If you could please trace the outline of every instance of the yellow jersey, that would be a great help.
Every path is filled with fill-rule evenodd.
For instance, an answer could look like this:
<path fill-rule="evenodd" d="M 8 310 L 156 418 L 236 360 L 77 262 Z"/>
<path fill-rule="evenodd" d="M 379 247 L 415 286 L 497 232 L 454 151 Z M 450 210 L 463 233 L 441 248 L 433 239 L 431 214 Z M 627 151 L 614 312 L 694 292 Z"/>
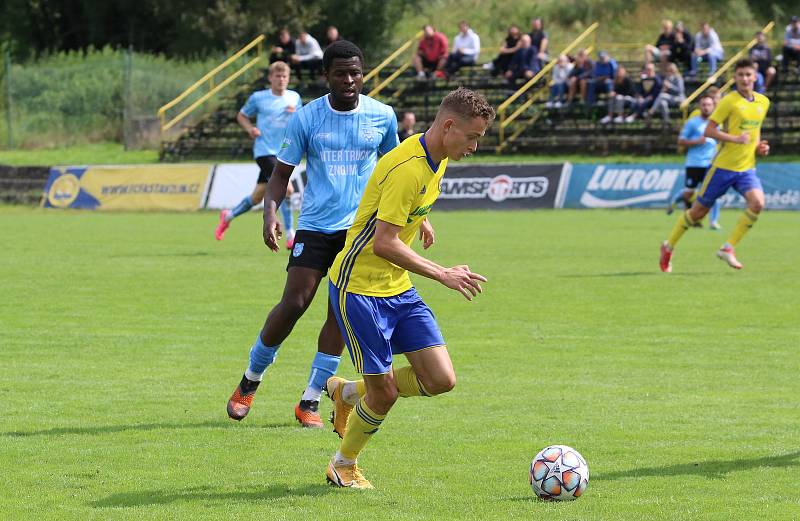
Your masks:
<path fill-rule="evenodd" d="M 717 123 L 719 127 L 725 126 L 727 132 L 737 137 L 745 132 L 750 132 L 750 141 L 746 144 L 723 142 L 719 151 L 712 164 L 713 167 L 739 172 L 745 171 L 755 167 L 755 150 L 760 138 L 760 131 L 762 123 L 768 111 L 770 103 L 769 99 L 764 95 L 754 92 L 752 101 L 746 99 L 737 91 L 732 91 L 722 98 L 709 119 Z"/>
<path fill-rule="evenodd" d="M 398 236 L 404 243 L 410 246 L 422 222 L 426 217 L 440 193 L 440 183 L 447 165 L 447 159 L 442 160 L 438 165 L 434 164 L 427 151 L 423 134 L 416 134 L 406 139 L 398 146 L 379 160 L 366 186 L 353 223 L 347 232 L 345 246 L 337 256 L 330 270 L 330 280 L 338 289 L 352 293 L 370 296 L 387 297 L 400 294 L 413 287 L 406 269 L 402 268 L 375 254 L 373 248 L 377 219 L 403 228 Z"/>

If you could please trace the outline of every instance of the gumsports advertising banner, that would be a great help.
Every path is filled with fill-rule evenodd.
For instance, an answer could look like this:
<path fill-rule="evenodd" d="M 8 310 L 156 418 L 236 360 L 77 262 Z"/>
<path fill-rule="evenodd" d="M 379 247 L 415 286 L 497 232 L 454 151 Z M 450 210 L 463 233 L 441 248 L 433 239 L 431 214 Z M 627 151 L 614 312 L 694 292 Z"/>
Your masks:
<path fill-rule="evenodd" d="M 53 208 L 74 208 L 107 210 L 195 210 L 203 207 L 211 169 L 211 165 L 167 165 L 53 167 L 50 171 L 50 175 L 44 190 L 43 206 Z"/>
<path fill-rule="evenodd" d="M 664 208 L 683 189 L 685 172 L 683 164 L 576 164 L 564 172 L 568 186 L 563 204 L 564 208 L 615 208 L 626 207 L 649 208 Z M 763 184 L 767 209 L 782 210 L 800 210 L 800 165 L 781 163 L 763 163 L 758 165 L 757 172 Z M 744 199 L 732 189 L 722 199 L 723 207 L 744 208 Z"/>
<path fill-rule="evenodd" d="M 435 205 L 435 209 L 519 209 L 554 208 L 563 197 L 566 187 L 563 183 L 562 173 L 569 165 L 561 164 L 510 164 L 463 165 L 449 165 L 440 186 L 441 194 Z"/>

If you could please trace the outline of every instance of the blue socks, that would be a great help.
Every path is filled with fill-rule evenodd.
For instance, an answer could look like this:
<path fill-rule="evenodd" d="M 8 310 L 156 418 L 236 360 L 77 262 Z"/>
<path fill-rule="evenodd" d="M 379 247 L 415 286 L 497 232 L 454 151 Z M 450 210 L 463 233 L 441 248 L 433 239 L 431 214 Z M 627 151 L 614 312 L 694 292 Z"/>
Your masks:
<path fill-rule="evenodd" d="M 255 381 L 261 381 L 266 370 L 274 361 L 277 354 L 278 349 L 280 345 L 272 347 L 264 345 L 261 339 L 260 331 L 257 339 L 250 351 L 250 362 L 247 370 L 244 375 L 248 380 Z"/>
<path fill-rule="evenodd" d="M 282 215 L 284 230 L 287 234 L 293 230 L 293 213 L 290 199 L 286 198 L 281 204 L 279 209 Z"/>
<path fill-rule="evenodd" d="M 231 210 L 230 219 L 232 219 L 248 211 L 253 207 L 252 197 L 248 195 L 235 207 Z"/>
<path fill-rule="evenodd" d="M 312 363 L 308 385 L 301 399 L 304 400 L 319 401 L 322 390 L 328 379 L 336 373 L 341 357 L 327 354 L 321 352 L 317 352 Z"/>
<path fill-rule="evenodd" d="M 720 215 L 721 207 L 721 202 L 718 198 L 714 203 L 710 211 L 710 223 L 717 223 Z"/>

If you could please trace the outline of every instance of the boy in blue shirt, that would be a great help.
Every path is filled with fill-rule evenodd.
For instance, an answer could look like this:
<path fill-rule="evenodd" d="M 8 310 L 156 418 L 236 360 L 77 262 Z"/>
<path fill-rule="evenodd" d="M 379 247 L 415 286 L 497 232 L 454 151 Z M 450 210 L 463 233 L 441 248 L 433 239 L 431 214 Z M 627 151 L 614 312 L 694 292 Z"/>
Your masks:
<path fill-rule="evenodd" d="M 707 125 L 709 116 L 713 113 L 716 103 L 714 97 L 710 94 L 705 94 L 700 98 L 699 103 L 700 114 L 688 119 L 679 134 L 678 145 L 687 148 L 685 167 L 686 167 L 685 188 L 676 198 L 670 206 L 667 213 L 671 214 L 677 204 L 682 201 L 688 210 L 694 199 L 694 192 L 702 183 L 716 153 L 716 141 L 712 138 L 705 137 L 704 133 Z M 720 212 L 721 202 L 718 198 L 710 211 L 710 229 L 720 229 L 718 221 Z"/>
<path fill-rule="evenodd" d="M 250 351 L 250 364 L 228 403 L 227 412 L 232 419 L 241 420 L 249 413 L 253 397 L 267 367 L 272 364 L 279 348 L 310 304 L 322 279 L 344 245 L 347 230 L 351 225 L 367 182 L 377 162 L 378 154 L 385 154 L 398 145 L 396 117 L 392 108 L 360 93 L 363 86 L 363 54 L 356 45 L 341 39 L 326 47 L 323 58 L 323 67 L 331 92 L 305 105 L 291 120 L 277 158 L 277 162 L 266 188 L 263 235 L 265 244 L 276 252 L 282 231 L 274 212 L 285 196 L 292 171 L 306 155 L 307 179 L 294 245 L 288 263 L 285 289 L 281 300 L 270 312 L 260 333 Z M 336 373 L 344 344 L 334 313 L 329 304 L 327 319 L 319 335 L 317 353 L 312 364 L 308 385 L 295 409 L 295 417 L 305 427 L 319 428 L 323 426 L 318 410 L 320 396 L 327 379 Z"/>
<path fill-rule="evenodd" d="M 215 234 L 216 240 L 222 240 L 227 229 L 233 219 L 261 203 L 264 197 L 268 180 L 276 163 L 276 158 L 290 119 L 298 109 L 302 107 L 302 102 L 298 93 L 287 89 L 290 75 L 290 68 L 285 62 L 275 62 L 270 66 L 268 78 L 270 83 L 270 89 L 257 91 L 250 96 L 245 104 L 237 115 L 237 121 L 254 141 L 253 154 L 260 171 L 254 191 L 231 210 L 222 210 Z M 293 215 L 289 200 L 280 205 L 287 234 L 287 248 L 291 248 L 293 235 Z M 251 121 L 254 116 L 257 118 L 255 127 Z M 287 195 L 292 195 L 290 190 Z"/>

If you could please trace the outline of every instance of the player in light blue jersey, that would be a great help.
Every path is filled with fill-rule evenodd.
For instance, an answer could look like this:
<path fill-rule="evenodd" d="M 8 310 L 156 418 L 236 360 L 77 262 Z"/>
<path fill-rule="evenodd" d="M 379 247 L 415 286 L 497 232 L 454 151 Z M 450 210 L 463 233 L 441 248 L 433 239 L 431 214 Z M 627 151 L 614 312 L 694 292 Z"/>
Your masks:
<path fill-rule="evenodd" d="M 274 360 L 280 346 L 310 304 L 322 279 L 344 245 L 347 229 L 351 226 L 363 192 L 380 154 L 386 154 L 398 145 L 397 120 L 392 108 L 360 93 L 363 85 L 363 53 L 351 42 L 339 40 L 326 47 L 322 66 L 331 92 L 304 106 L 290 122 L 270 180 L 267 185 L 264 212 L 264 241 L 271 250 L 277 251 L 282 231 L 275 215 L 276 208 L 285 196 L 290 176 L 305 154 L 307 179 L 294 247 L 289 258 L 286 283 L 281 301 L 271 310 L 260 333 L 250 351 L 250 364 L 228 403 L 227 412 L 232 419 L 241 420 L 249 413 L 254 395 L 266 369 Z M 318 408 L 321 392 L 328 378 L 336 373 L 344 345 L 337 322 L 329 303 L 327 318 L 318 337 L 318 350 L 312 363 L 308 385 L 295 409 L 295 417 L 305 427 L 323 427 Z"/>
<path fill-rule="evenodd" d="M 256 186 L 251 195 L 247 196 L 232 210 L 222 210 L 215 234 L 216 240 L 222 240 L 227 229 L 234 218 L 248 211 L 254 206 L 260 204 L 264 197 L 267 183 L 276 163 L 276 158 L 290 120 L 297 110 L 303 106 L 299 93 L 287 89 L 290 76 L 290 68 L 285 62 L 275 62 L 270 66 L 268 77 L 271 89 L 257 91 L 250 96 L 245 104 L 237 115 L 237 121 L 254 141 L 253 155 L 260 170 Z M 293 246 L 293 215 L 289 199 L 280 205 L 287 237 L 287 249 Z M 256 126 L 251 123 L 252 117 L 256 117 Z M 291 184 L 287 193 L 291 196 Z"/>
<path fill-rule="evenodd" d="M 712 94 L 704 94 L 699 101 L 700 114 L 689 118 L 684 125 L 678 137 L 678 145 L 687 148 L 685 167 L 685 189 L 677 196 L 668 209 L 667 213 L 671 214 L 677 204 L 683 202 L 687 210 L 693 204 L 695 191 L 702 183 L 716 153 L 717 143 L 714 139 L 703 136 L 710 116 L 717 104 Z M 717 229 L 721 227 L 718 222 L 721 205 L 721 201 L 717 200 L 711 209 L 710 218 L 710 229 Z"/>

